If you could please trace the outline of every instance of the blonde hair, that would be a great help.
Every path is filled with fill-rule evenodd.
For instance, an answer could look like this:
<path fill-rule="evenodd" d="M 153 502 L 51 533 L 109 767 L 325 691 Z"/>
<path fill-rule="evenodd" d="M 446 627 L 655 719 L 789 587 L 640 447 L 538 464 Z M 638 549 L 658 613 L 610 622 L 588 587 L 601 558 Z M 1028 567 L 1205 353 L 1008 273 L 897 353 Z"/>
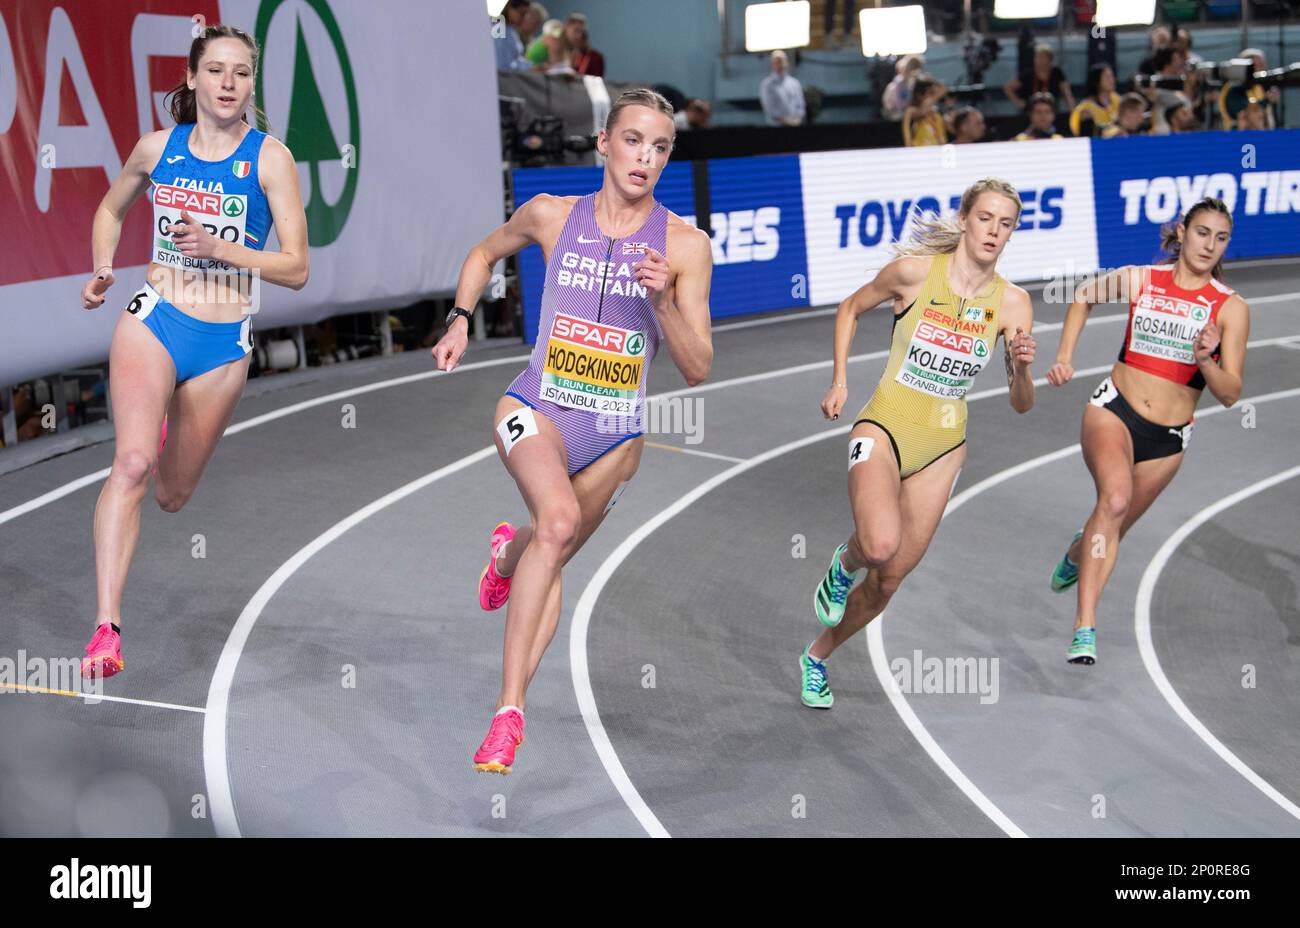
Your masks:
<path fill-rule="evenodd" d="M 955 253 L 963 233 L 955 218 L 945 218 L 932 211 L 922 212 L 913 208 L 913 227 L 910 241 L 900 241 L 894 244 L 893 251 L 896 256 L 929 256 Z M 1020 197 L 1015 187 L 1007 181 L 992 176 L 973 183 L 962 195 L 957 215 L 964 218 L 973 207 L 980 194 L 990 192 L 1006 196 L 1015 203 L 1017 225 L 1022 207 Z"/>
<path fill-rule="evenodd" d="M 671 103 L 662 95 L 655 91 L 648 88 L 634 88 L 622 93 L 612 105 L 606 120 L 605 128 L 606 134 L 611 134 L 621 112 L 629 106 L 640 105 L 649 107 L 663 113 L 672 119 L 675 112 Z"/>

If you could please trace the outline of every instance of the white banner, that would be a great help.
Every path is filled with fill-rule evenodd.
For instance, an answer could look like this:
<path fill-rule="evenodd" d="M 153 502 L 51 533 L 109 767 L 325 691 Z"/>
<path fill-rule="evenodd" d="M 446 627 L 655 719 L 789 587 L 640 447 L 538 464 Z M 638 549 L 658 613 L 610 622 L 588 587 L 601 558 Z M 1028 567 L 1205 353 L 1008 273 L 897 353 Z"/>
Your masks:
<path fill-rule="evenodd" d="M 102 309 L 88 313 L 80 307 L 80 289 L 91 272 L 90 229 L 96 207 L 142 132 L 170 126 L 161 106 L 163 94 L 184 74 L 184 60 L 197 25 L 221 21 L 245 29 L 263 45 L 256 99 L 269 117 L 271 134 L 286 141 L 298 162 L 311 246 L 311 279 L 301 292 L 263 285 L 253 329 L 316 321 L 332 315 L 400 305 L 453 290 L 467 250 L 503 220 L 503 191 L 494 63 L 488 19 L 482 4 L 394 0 L 372 3 L 314 0 L 131 0 L 66 7 L 57 0 L 0 0 L 0 73 L 6 60 L 46 63 L 38 73 L 19 73 L 14 108 L 0 104 L 0 152 L 8 169 L 0 180 L 0 214 L 14 243 L 0 268 L 0 385 L 105 359 L 118 313 L 142 281 L 148 255 L 149 202 L 141 197 L 126 218 L 115 264 L 116 283 Z"/>
<path fill-rule="evenodd" d="M 857 289 L 892 258 L 891 244 L 910 235 L 909 213 L 914 206 L 954 216 L 962 192 L 974 181 L 996 175 L 1016 186 L 1023 203 L 1021 223 L 998 262 L 998 273 L 1011 280 L 1039 279 L 1071 261 L 1076 268 L 1096 268 L 1097 256 L 1089 139 L 1035 141 L 812 153 L 800 156 L 811 305 L 834 304 Z"/>

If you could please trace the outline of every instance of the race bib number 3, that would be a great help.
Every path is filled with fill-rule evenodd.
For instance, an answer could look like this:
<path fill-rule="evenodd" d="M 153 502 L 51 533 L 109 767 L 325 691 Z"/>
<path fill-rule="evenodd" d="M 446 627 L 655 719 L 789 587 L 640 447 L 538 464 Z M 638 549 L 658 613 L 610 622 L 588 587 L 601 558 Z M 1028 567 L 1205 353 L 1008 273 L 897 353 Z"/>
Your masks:
<path fill-rule="evenodd" d="M 594 322 L 557 312 L 547 339 L 544 366 L 541 376 L 539 398 L 563 406 L 592 412 L 628 416 L 635 415 L 635 404 L 644 369 L 646 340 L 643 332 Z"/>
<path fill-rule="evenodd" d="M 975 377 L 987 361 L 989 348 L 983 339 L 969 334 L 956 332 L 921 320 L 913 333 L 904 361 L 900 364 L 895 380 L 904 385 L 936 397 L 947 399 L 960 399 L 969 391 Z"/>
<path fill-rule="evenodd" d="M 158 184 L 153 191 L 155 247 L 152 260 L 162 265 L 187 269 L 227 269 L 229 265 L 215 259 L 193 258 L 179 252 L 166 228 L 171 225 L 180 223 L 183 210 L 204 226 L 209 233 L 225 241 L 240 244 L 244 243 L 247 212 L 247 197 L 242 194 L 228 194 L 194 190 L 172 185 Z"/>
<path fill-rule="evenodd" d="M 1203 303 L 1189 301 L 1174 297 L 1143 292 L 1134 307 L 1132 320 L 1130 350 L 1157 359 L 1184 364 L 1195 364 L 1192 346 L 1201 329 L 1209 319 L 1211 308 Z"/>

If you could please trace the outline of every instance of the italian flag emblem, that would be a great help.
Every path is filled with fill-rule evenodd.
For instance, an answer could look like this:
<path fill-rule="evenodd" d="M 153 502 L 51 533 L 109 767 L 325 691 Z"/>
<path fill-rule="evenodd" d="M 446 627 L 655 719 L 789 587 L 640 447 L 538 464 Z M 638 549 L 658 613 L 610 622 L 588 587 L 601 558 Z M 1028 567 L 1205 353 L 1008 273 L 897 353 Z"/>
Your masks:
<path fill-rule="evenodd" d="M 235 176 L 239 178 L 243 178 L 249 175 L 252 164 L 248 161 L 237 160 L 233 162 L 232 169 Z"/>

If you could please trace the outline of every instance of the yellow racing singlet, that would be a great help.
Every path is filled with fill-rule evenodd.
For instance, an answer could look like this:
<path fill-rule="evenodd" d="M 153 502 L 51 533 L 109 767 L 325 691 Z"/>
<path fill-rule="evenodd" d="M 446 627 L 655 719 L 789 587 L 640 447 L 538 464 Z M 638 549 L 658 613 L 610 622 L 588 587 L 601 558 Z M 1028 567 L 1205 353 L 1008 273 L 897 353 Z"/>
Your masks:
<path fill-rule="evenodd" d="M 889 361 L 872 397 L 857 418 L 877 424 L 889 434 L 905 478 L 964 442 L 967 413 L 965 397 L 975 377 L 992 359 L 999 330 L 999 312 L 1006 280 L 997 273 L 982 294 L 968 300 L 953 292 L 948 282 L 949 254 L 935 255 L 919 295 L 903 312 L 894 317 Z"/>

